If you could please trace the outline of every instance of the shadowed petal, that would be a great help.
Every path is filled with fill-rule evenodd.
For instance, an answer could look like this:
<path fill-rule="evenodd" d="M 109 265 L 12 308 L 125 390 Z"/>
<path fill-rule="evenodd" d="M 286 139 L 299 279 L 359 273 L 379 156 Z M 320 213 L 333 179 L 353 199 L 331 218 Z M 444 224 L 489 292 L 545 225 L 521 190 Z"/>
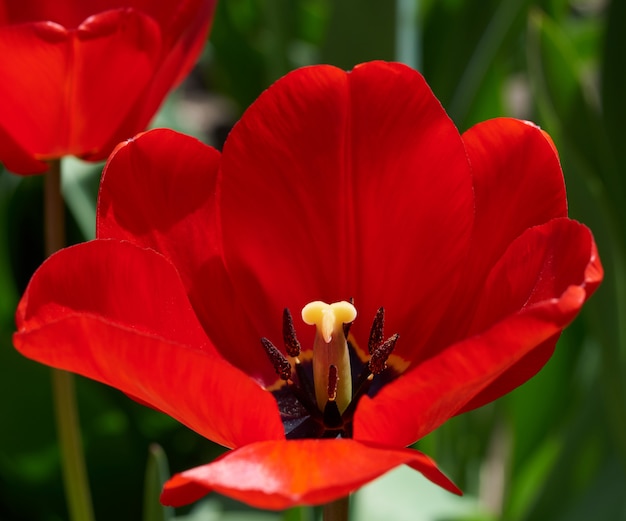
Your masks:
<path fill-rule="evenodd" d="M 85 19 L 93 14 L 138 3 L 134 0 L 91 0 L 87 2 L 83 0 L 65 0 L 54 2 L 46 0 L 22 0 L 18 2 L 10 0 L 3 0 L 0 4 L 0 22 L 7 24 L 16 24 L 43 21 L 50 21 L 70 29 L 78 27 Z M 167 4 L 170 2 L 161 2 Z"/>
<path fill-rule="evenodd" d="M 492 272 L 479 302 L 475 335 L 452 345 L 408 372 L 384 388 L 372 399 L 362 398 L 355 415 L 354 435 L 356 439 L 374 440 L 386 444 L 404 446 L 414 442 L 439 426 L 456 413 L 492 401 L 534 374 L 541 367 L 527 363 L 545 363 L 545 351 L 550 352 L 560 332 L 576 316 L 584 302 L 596 288 L 601 276 L 601 270 L 592 237 L 588 229 L 574 221 L 559 219 L 529 230 L 514 242 Z"/>
<path fill-rule="evenodd" d="M 70 30 L 51 22 L 42 22 L 0 27 L 0 53 L 2 60 L 0 71 L 0 122 L 23 148 L 38 158 L 49 158 L 70 154 L 81 155 L 95 152 L 110 138 L 141 93 L 152 75 L 161 46 L 160 27 L 149 17 L 130 8 L 104 12 L 92 17 L 77 29 Z"/>
<path fill-rule="evenodd" d="M 450 321 L 455 323 L 455 328 L 448 328 L 448 342 L 456 341 L 466 335 L 472 319 L 476 294 L 482 287 L 488 273 L 513 240 L 527 229 L 567 215 L 567 204 L 563 176 L 556 151 L 549 137 L 532 123 L 506 118 L 497 118 L 477 124 L 462 135 L 471 166 L 474 183 L 476 212 L 470 252 L 465 267 L 463 282 L 456 297 L 458 316 L 451 316 Z"/>
<path fill-rule="evenodd" d="M 268 384 L 277 377 L 260 345 L 260 336 L 253 331 L 245 311 L 238 302 L 223 267 L 217 235 L 215 199 L 215 185 L 220 156 L 219 152 L 203 144 L 194 138 L 165 129 L 158 129 L 144 133 L 118 146 L 107 163 L 100 188 L 98 208 L 97 234 L 100 239 L 109 237 L 126 240 L 159 251 L 174 264 L 184 284 L 191 303 L 207 334 L 225 358 L 252 376 Z M 280 315 L 274 321 L 280 324 Z"/>
<path fill-rule="evenodd" d="M 583 287 L 589 297 L 601 281 L 602 271 L 597 254 L 597 250 L 590 232 L 585 226 L 566 218 L 560 218 L 528 230 L 512 243 L 490 272 L 475 303 L 476 310 L 469 332 L 471 336 L 485 330 L 493 324 L 520 309 L 548 300 L 557 298 L 573 285 Z"/>
<path fill-rule="evenodd" d="M 473 268 L 484 276 L 501 256 L 512 241 L 528 228 L 545 223 L 555 218 L 568 216 L 564 181 L 557 154 L 551 142 L 539 128 L 530 123 L 514 119 L 498 118 L 477 124 L 461 136 L 471 164 L 474 183 L 476 214 L 472 238 Z"/>
<path fill-rule="evenodd" d="M 97 219 L 97 237 L 127 240 L 144 247 L 149 247 L 161 253 L 175 265 L 193 301 L 202 299 L 202 295 L 193 295 L 195 285 L 200 283 L 198 272 L 211 258 L 220 256 L 220 248 L 216 236 L 215 182 L 220 158 L 218 151 L 203 144 L 194 138 L 165 129 L 157 129 L 140 135 L 119 145 L 111 156 L 105 168 L 99 192 Z"/>
<path fill-rule="evenodd" d="M 238 293 L 247 296 L 247 305 L 264 310 L 254 320 L 261 335 L 279 339 L 278 323 L 269 326 L 266 317 L 279 317 L 284 305 L 296 312 L 309 301 L 318 299 L 330 302 L 353 297 L 362 317 L 372 316 L 380 305 L 395 308 L 389 315 L 389 329 L 396 331 L 399 324 L 411 325 L 401 333 L 407 340 L 396 354 L 410 356 L 427 342 L 434 326 L 439 323 L 455 286 L 459 264 L 467 252 L 473 212 L 471 178 L 463 145 L 457 131 L 418 72 L 402 65 L 374 62 L 358 66 L 349 73 L 327 66 L 299 69 L 277 82 L 249 109 L 231 133 L 224 148 L 219 200 L 226 266 Z M 357 319 L 352 332 L 365 343 L 370 323 Z M 417 314 L 424 320 L 406 320 Z"/>
<path fill-rule="evenodd" d="M 32 157 L 29 152 L 23 149 L 4 128 L 0 127 L 0 157 L 5 168 L 12 172 L 20 174 L 35 174 L 42 173 L 48 170 L 48 164 L 37 160 Z"/>
<path fill-rule="evenodd" d="M 564 219 L 556 219 L 546 225 L 530 230 L 516 241 L 494 268 L 487 278 L 469 334 L 479 333 L 516 306 L 528 307 L 567 291 L 568 285 L 579 285 L 585 289 L 587 299 L 595 292 L 603 277 L 603 271 L 594 241 L 588 229 L 578 223 Z M 525 356 L 522 360 L 501 376 L 463 408 L 460 412 L 470 410 L 490 402 L 514 389 L 536 374 L 550 358 L 558 338 L 557 334 Z M 515 284 L 507 285 L 506 281 L 516 280 Z M 582 279 L 579 271 L 584 268 Z"/>
<path fill-rule="evenodd" d="M 234 447 L 262 439 L 281 439 L 283 432 L 275 400 L 244 374 L 223 360 L 209 342 L 194 314 L 175 269 L 159 254 L 122 242 L 101 240 L 69 248 L 54 255 L 36 272 L 19 306 L 16 319 L 18 330 L 14 337 L 15 346 L 22 354 L 46 364 L 78 373 L 110 385 L 170 415 L 201 434 L 223 445 Z"/>
<path fill-rule="evenodd" d="M 368 482 L 397 466 L 406 464 L 419 471 L 436 484 L 454 493 L 460 493 L 457 487 L 439 471 L 434 462 L 418 451 L 407 449 L 396 449 L 344 439 L 326 440 L 273 441 L 256 443 L 226 454 L 212 463 L 186 471 L 173 477 L 165 486 L 161 499 L 164 504 L 179 506 L 195 501 L 211 491 L 218 492 L 258 508 L 281 510 L 299 504 L 317 505 L 343 497 Z"/>
<path fill-rule="evenodd" d="M 140 97 L 141 102 L 133 105 L 107 143 L 102 145 L 101 150 L 87 159 L 103 159 L 108 151 L 114 148 L 121 138 L 131 136 L 139 130 L 145 129 L 170 90 L 181 82 L 191 70 L 206 43 L 217 0 L 189 0 L 174 2 L 156 2 L 150 0 L 133 1 L 134 8 L 151 15 L 158 23 L 161 28 L 162 40 L 162 54 L 152 77 Z"/>

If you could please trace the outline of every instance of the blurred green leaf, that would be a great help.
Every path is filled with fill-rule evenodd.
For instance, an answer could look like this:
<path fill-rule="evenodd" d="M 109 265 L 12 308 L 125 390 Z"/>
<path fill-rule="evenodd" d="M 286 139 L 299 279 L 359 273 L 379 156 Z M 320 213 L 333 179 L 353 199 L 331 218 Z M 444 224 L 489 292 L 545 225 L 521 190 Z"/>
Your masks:
<path fill-rule="evenodd" d="M 626 459 L 626 389 L 624 382 L 626 355 L 626 326 L 623 315 L 626 304 L 626 274 L 624 266 L 626 251 L 626 205 L 624 201 L 626 178 L 613 150 L 592 91 L 581 72 L 581 63 L 569 39 L 560 26 L 539 11 L 533 11 L 529 22 L 528 55 L 530 75 L 540 112 L 562 153 L 566 171 L 578 174 L 588 185 L 580 197 L 586 197 L 581 206 L 587 209 L 584 219 L 593 225 L 606 271 L 605 283 L 588 307 L 596 318 L 596 334 L 602 341 L 602 383 L 613 434 L 622 455 Z M 569 185 L 579 189 L 574 181 Z M 589 211 L 593 207 L 596 213 Z"/>
<path fill-rule="evenodd" d="M 259 33 L 263 31 L 262 14 L 255 0 L 230 0 L 226 2 L 218 2 L 210 40 L 210 45 L 213 67 L 206 79 L 207 84 L 228 95 L 235 100 L 242 110 L 249 106 L 269 83 L 265 67 L 265 59 L 258 41 Z"/>
<path fill-rule="evenodd" d="M 513 0 L 474 2 L 448 0 L 450 1 L 424 2 L 422 13 L 424 40 L 424 73 L 431 87 L 459 128 L 463 130 L 486 117 L 503 116 L 502 96 L 507 79 L 519 64 L 519 41 L 521 37 L 528 7 L 533 0 Z"/>
<path fill-rule="evenodd" d="M 519 468 L 512 478 L 513 483 L 507 506 L 507 519 L 522 519 L 529 506 L 533 504 L 540 494 L 546 480 L 558 456 L 561 447 L 558 438 L 553 437 L 537 445 L 528 458 Z"/>
<path fill-rule="evenodd" d="M 503 0 L 497 4 L 497 7 L 479 40 L 467 65 L 460 79 L 457 84 L 456 89 L 448 107 L 451 116 L 462 128 L 466 127 L 465 121 L 485 79 L 489 70 L 493 65 L 494 59 L 515 25 L 516 20 L 520 20 L 531 2 L 527 0 Z"/>
<path fill-rule="evenodd" d="M 314 521 L 313 509 L 309 507 L 296 507 L 285 511 L 282 515 L 281 521 Z"/>
<path fill-rule="evenodd" d="M 580 496 L 581 491 L 585 489 L 597 474 L 602 462 L 611 458 L 606 439 L 604 411 L 596 406 L 600 396 L 597 386 L 584 397 L 584 402 L 577 407 L 577 413 L 559 433 L 560 440 L 557 457 L 533 502 L 529 504 L 521 517 L 511 518 L 531 521 L 537 519 L 557 519 L 560 513 L 570 508 Z M 599 509 L 597 519 L 609 519 Z M 586 459 L 584 453 L 590 450 Z"/>
<path fill-rule="evenodd" d="M 9 217 L 9 203 L 19 183 L 20 178 L 10 174 L 0 167 L 0 331 L 2 331 L 6 320 L 7 325 L 12 322 L 12 318 L 18 296 L 13 274 L 9 252 L 9 228 L 11 225 Z"/>
<path fill-rule="evenodd" d="M 602 121 L 589 83 L 585 82 L 581 70 L 581 63 L 570 41 L 559 25 L 538 10 L 532 10 L 529 19 L 528 52 L 529 73 L 534 94 L 543 120 L 547 122 L 548 129 L 556 141 L 583 166 L 581 170 L 588 176 L 594 190 L 608 201 L 608 210 L 614 214 L 614 222 L 619 229 L 626 221 L 626 209 L 620 200 L 625 182 L 616 165 Z"/>
<path fill-rule="evenodd" d="M 149 448 L 147 465 L 144 486 L 144 506 L 143 521 L 171 521 L 174 517 L 174 512 L 173 508 L 161 505 L 160 500 L 160 496 L 163 486 L 170 476 L 167 457 L 162 448 L 157 444 L 152 444 Z"/>
<path fill-rule="evenodd" d="M 604 119 L 608 129 L 608 134 L 616 152 L 620 157 L 620 165 L 626 165 L 624 143 L 626 143 L 626 105 L 624 98 L 626 91 L 626 68 L 624 64 L 624 49 L 626 49 L 626 3 L 622 0 L 612 0 L 606 14 L 606 32 L 603 53 L 603 65 L 601 73 L 601 88 Z"/>
<path fill-rule="evenodd" d="M 104 165 L 95 165 L 81 161 L 72 157 L 67 157 L 62 160 L 62 191 L 66 203 L 85 240 L 95 239 L 96 219 L 96 205 L 101 171 Z"/>
<path fill-rule="evenodd" d="M 392 61 L 395 57 L 395 40 L 396 1 L 366 0 L 343 0 L 332 2 L 330 16 L 325 40 L 321 48 L 321 61 L 349 70 L 359 63 L 378 59 Z"/>

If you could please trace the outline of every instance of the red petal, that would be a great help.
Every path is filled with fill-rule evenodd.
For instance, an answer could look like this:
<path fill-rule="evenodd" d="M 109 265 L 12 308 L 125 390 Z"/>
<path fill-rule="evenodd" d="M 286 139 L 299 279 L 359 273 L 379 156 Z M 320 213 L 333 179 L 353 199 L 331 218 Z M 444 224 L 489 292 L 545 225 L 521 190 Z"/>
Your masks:
<path fill-rule="evenodd" d="M 584 302 L 596 288 L 603 274 L 590 232 L 584 226 L 566 219 L 559 219 L 528 231 L 512 244 L 489 277 L 478 306 L 475 335 L 449 347 L 413 369 L 382 389 L 373 399 L 361 399 L 355 415 L 354 437 L 387 444 L 405 446 L 424 436 L 458 412 L 492 401 L 534 374 L 549 355 L 559 333 L 576 315 Z"/>
<path fill-rule="evenodd" d="M 112 149 L 121 138 L 129 137 L 146 127 L 171 89 L 180 83 L 192 68 L 205 45 L 216 5 L 216 0 L 191 0 L 175 2 L 155 2 L 151 0 L 144 0 L 133 4 L 135 9 L 150 14 L 161 26 L 163 41 L 161 57 L 150 81 L 140 98 L 140 102 L 135 103 L 111 138 L 111 141 L 89 159 L 103 159 L 108 151 Z"/>
<path fill-rule="evenodd" d="M 470 254 L 465 267 L 464 283 L 458 295 L 459 316 L 451 319 L 457 326 L 449 329 L 451 335 L 464 335 L 471 320 L 476 293 L 482 288 L 486 275 L 513 240 L 529 228 L 567 215 L 567 204 L 563 176 L 556 151 L 549 137 L 533 124 L 519 120 L 500 118 L 480 123 L 462 135 L 472 168 L 475 194 L 476 214 Z M 458 340 L 458 336 L 449 341 Z"/>
<path fill-rule="evenodd" d="M 531 306 L 565 292 L 574 284 L 585 289 L 587 299 L 595 291 L 603 277 L 603 271 L 594 241 L 588 229 L 577 223 L 563 219 L 559 219 L 529 231 L 512 245 L 487 278 L 469 334 L 479 333 L 513 309 Z M 556 335 L 526 355 L 523 360 L 507 371 L 463 408 L 462 412 L 481 406 L 514 389 L 536 374 L 552 355 L 558 336 Z M 510 287 L 505 281 L 515 281 Z"/>
<path fill-rule="evenodd" d="M 602 272 L 594 241 L 590 231 L 585 226 L 566 218 L 560 218 L 528 230 L 510 245 L 506 252 L 493 268 L 487 278 L 475 304 L 476 308 L 469 334 L 478 334 L 508 315 L 528 306 L 559 297 L 572 285 L 583 287 L 589 297 L 596 289 L 602 277 Z"/>
<path fill-rule="evenodd" d="M 376 308 L 388 305 L 389 331 L 401 324 L 410 324 L 413 330 L 401 332 L 407 340 L 400 349 L 417 351 L 428 340 L 434 325 L 438 324 L 455 285 L 458 267 L 467 250 L 472 222 L 473 205 L 470 173 L 460 136 L 420 75 L 404 65 L 375 62 L 361 65 L 349 73 L 325 65 L 293 71 L 266 91 L 233 129 L 224 148 L 220 198 L 226 265 L 238 293 L 245 296 L 260 334 L 280 339 L 279 321 L 269 322 L 268 317 L 278 317 L 285 305 L 296 314 L 306 302 L 317 299 L 331 301 L 353 297 L 363 319 L 356 322 L 353 331 L 358 338 L 365 340 Z M 418 315 L 424 320 L 407 320 Z"/>
<path fill-rule="evenodd" d="M 130 4 L 132 1 L 98 0 L 90 0 L 86 2 L 82 0 L 67 0 L 52 2 L 45 0 L 24 0 L 17 2 L 10 0 L 5 0 L 0 3 L 0 20 L 7 24 L 16 24 L 43 21 L 51 21 L 69 29 L 78 27 L 88 16 L 118 7 L 124 4 Z"/>
<path fill-rule="evenodd" d="M 236 298 L 223 267 L 217 233 L 215 198 L 215 182 L 220 156 L 219 152 L 190 137 L 168 130 L 158 129 L 143 134 L 118 146 L 106 165 L 99 196 L 97 234 L 99 238 L 113 237 L 154 249 L 169 259 L 176 267 L 186 288 L 190 301 L 206 332 L 225 358 L 252 376 L 268 384 L 275 380 L 276 376 L 260 344 L 260 336 L 253 331 L 243 309 Z M 280 316 L 276 316 L 276 323 L 280 324 Z"/>
<path fill-rule="evenodd" d="M 96 151 L 112 138 L 114 132 L 137 101 L 152 75 L 161 44 L 159 28 L 151 18 L 135 11 L 122 9 L 103 13 L 93 17 L 78 29 L 69 31 L 51 22 L 45 22 L 0 27 L 0 123 L 26 151 L 42 158 L 58 157 L 68 154 L 80 155 Z"/>
<path fill-rule="evenodd" d="M 498 118 L 478 124 L 463 134 L 462 138 L 470 160 L 474 182 L 476 214 L 472 239 L 474 250 L 480 251 L 487 260 L 485 264 L 490 268 L 513 240 L 528 228 L 568 214 L 563 175 L 556 152 L 551 142 L 539 128 L 528 122 L 505 118 Z"/>
<path fill-rule="evenodd" d="M 22 148 L 4 128 L 0 127 L 0 160 L 6 169 L 17 174 L 35 174 L 42 173 L 48 170 L 48 165 L 44 162 L 39 161 L 33 158 L 32 155 Z"/>
<path fill-rule="evenodd" d="M 256 443 L 226 454 L 213 463 L 189 470 L 175 476 L 166 483 L 160 500 L 167 505 L 180 506 L 197 500 L 211 491 L 215 491 L 258 508 L 281 510 L 300 504 L 315 505 L 325 503 L 345 496 L 386 472 L 402 464 L 406 464 L 422 473 L 430 480 L 449 491 L 460 494 L 459 489 L 441 473 L 432 460 L 418 451 L 406 449 L 396 449 L 358 442 L 350 439 L 316 440 L 307 439 L 295 441 L 273 441 Z"/>
<path fill-rule="evenodd" d="M 215 182 L 220 159 L 218 151 L 203 144 L 194 138 L 169 130 L 157 129 L 140 135 L 119 145 L 110 157 L 104 170 L 98 199 L 97 238 L 117 238 L 159 251 L 175 265 L 189 293 L 202 280 L 198 273 L 212 258 L 220 256 L 220 247 L 217 240 L 215 197 Z M 192 295 L 192 301 L 203 299 L 206 295 Z"/>
<path fill-rule="evenodd" d="M 262 439 L 281 439 L 284 435 L 275 400 L 271 395 L 216 354 L 194 315 L 176 271 L 163 257 L 149 250 L 143 250 L 129 243 L 100 240 L 66 249 L 50 257 L 35 274 L 19 306 L 16 319 L 19 331 L 14 336 L 15 345 L 24 355 L 52 366 L 75 372 L 110 385 L 170 415 L 205 436 L 226 446 L 234 447 Z"/>

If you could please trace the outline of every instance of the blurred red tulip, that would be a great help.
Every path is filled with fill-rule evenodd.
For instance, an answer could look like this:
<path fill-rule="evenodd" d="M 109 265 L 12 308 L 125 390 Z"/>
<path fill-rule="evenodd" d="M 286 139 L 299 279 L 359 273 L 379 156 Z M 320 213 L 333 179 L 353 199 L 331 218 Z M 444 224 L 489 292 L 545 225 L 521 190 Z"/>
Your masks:
<path fill-rule="evenodd" d="M 418 72 L 398 64 L 372 62 L 346 72 L 326 65 L 297 70 L 275 83 L 251 106 L 229 135 L 222 154 L 189 137 L 166 130 L 149 131 L 117 147 L 105 169 L 98 206 L 97 240 L 63 250 L 49 258 L 34 276 L 18 308 L 15 346 L 27 357 L 104 382 L 168 414 L 208 438 L 234 449 L 214 462 L 176 475 L 166 486 L 161 500 L 168 504 L 182 505 L 215 490 L 258 507 L 279 509 L 302 503 L 317 504 L 335 500 L 396 466 L 406 463 L 449 491 L 458 490 L 423 453 L 405 448 L 456 415 L 494 400 L 532 377 L 551 356 L 558 338 L 602 280 L 602 268 L 590 230 L 568 218 L 563 178 L 555 148 L 547 135 L 531 123 L 510 119 L 489 120 L 460 135 Z M 305 323 L 318 323 L 318 331 L 300 321 L 281 320 L 285 307 L 297 312 L 313 300 L 334 302 L 353 297 L 358 313 L 347 337 L 341 323 L 355 318 L 349 303 L 331 309 L 316 303 L 302 314 Z"/>
<path fill-rule="evenodd" d="M 73 155 L 89 160 L 104 160 L 118 143 L 145 129 L 169 91 L 190 71 L 205 43 L 217 0 L 61 0 L 52 2 L 43 0 L 0 0 L 0 159 L 9 170 L 22 174 L 43 172 L 48 168 L 43 161 Z"/>

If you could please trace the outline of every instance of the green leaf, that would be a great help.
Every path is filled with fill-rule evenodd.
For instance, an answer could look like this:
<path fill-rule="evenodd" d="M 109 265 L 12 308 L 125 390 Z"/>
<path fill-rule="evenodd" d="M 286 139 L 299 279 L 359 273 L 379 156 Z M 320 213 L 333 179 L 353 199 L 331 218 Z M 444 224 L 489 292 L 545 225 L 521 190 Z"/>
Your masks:
<path fill-rule="evenodd" d="M 313 521 L 313 509 L 309 507 L 296 507 L 285 511 L 282 515 L 281 521 Z"/>
<path fill-rule="evenodd" d="M 528 44 L 528 62 L 531 84 L 540 113 L 555 141 L 570 153 L 578 162 L 582 162 L 585 166 L 584 170 L 591 176 L 590 182 L 595 183 L 605 191 L 604 196 L 610 200 L 611 208 L 616 214 L 616 222 L 626 222 L 626 213 L 623 208 L 623 203 L 617 199 L 626 187 L 626 182 L 617 167 L 596 102 L 589 82 L 585 81 L 582 72 L 582 64 L 570 40 L 561 27 L 539 10 L 533 10 L 529 17 Z"/>
<path fill-rule="evenodd" d="M 393 60 L 395 56 L 395 37 L 396 1 L 364 0 L 342 0 L 332 2 L 330 18 L 325 41 L 321 49 L 321 61 L 335 65 L 346 70 L 352 69 L 356 64 L 377 59 L 386 60 Z"/>
<path fill-rule="evenodd" d="M 62 190 L 65 201 L 81 233 L 86 241 L 95 238 L 96 218 L 96 206 L 100 175 L 103 165 L 89 164 L 72 157 L 68 157 L 63 160 L 62 167 Z"/>
<path fill-rule="evenodd" d="M 162 488 L 169 477 L 169 469 L 166 455 L 162 448 L 156 444 L 150 445 L 144 487 L 144 506 L 143 521 L 171 521 L 174 517 L 174 510 L 169 507 L 162 506 L 159 500 Z"/>
<path fill-rule="evenodd" d="M 21 178 L 10 174 L 0 168 L 0 322 L 0 331 L 5 323 L 11 323 L 12 328 L 12 319 L 18 295 L 11 267 L 11 260 L 9 254 L 9 204 L 16 188 Z"/>
<path fill-rule="evenodd" d="M 603 54 L 603 65 L 601 73 L 601 88 L 603 107 L 603 115 L 608 129 L 608 133 L 616 152 L 619 156 L 621 165 L 626 165 L 626 158 L 624 154 L 624 144 L 626 140 L 626 104 L 624 98 L 626 91 L 626 67 L 624 67 L 624 49 L 626 49 L 626 3 L 622 0 L 612 0 L 606 13 L 606 31 Z"/>
<path fill-rule="evenodd" d="M 468 126 L 466 120 L 491 68 L 492 68 L 496 57 L 507 40 L 515 30 L 530 4 L 530 0 L 503 0 L 497 4 L 495 11 L 486 25 L 458 82 L 448 107 L 449 113 L 462 129 Z M 475 4 L 471 3 L 473 9 Z M 461 43 L 457 41 L 457 46 Z"/>

